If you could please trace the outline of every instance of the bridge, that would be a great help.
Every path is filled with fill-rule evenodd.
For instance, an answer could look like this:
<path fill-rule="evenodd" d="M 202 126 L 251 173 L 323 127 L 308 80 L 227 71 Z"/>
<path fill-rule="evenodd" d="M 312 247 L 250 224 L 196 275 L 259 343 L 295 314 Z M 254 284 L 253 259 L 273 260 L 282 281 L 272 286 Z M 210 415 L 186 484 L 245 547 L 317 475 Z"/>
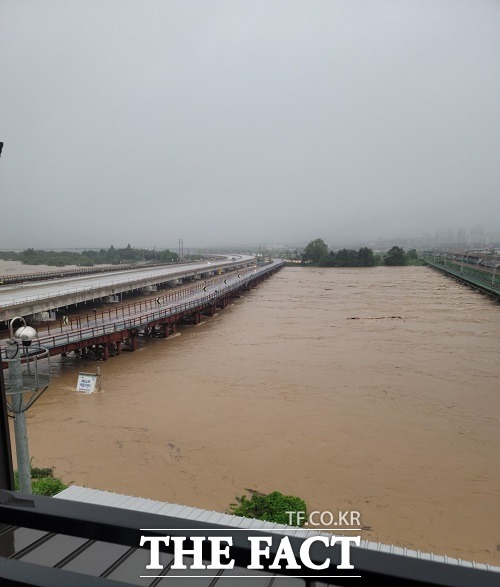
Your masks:
<path fill-rule="evenodd" d="M 78 275 L 61 279 L 52 279 L 30 283 L 4 285 L 0 289 L 0 320 L 7 320 L 15 316 L 34 316 L 43 312 L 68 306 L 117 296 L 125 292 L 139 291 L 148 288 L 154 288 L 159 285 L 177 284 L 185 280 L 199 279 L 227 271 L 242 269 L 255 264 L 255 257 L 238 255 L 230 257 L 222 257 L 217 260 L 157 267 L 145 267 L 105 274 Z"/>
<path fill-rule="evenodd" d="M 452 252 L 444 251 L 427 253 L 424 257 L 428 265 L 439 271 L 456 279 L 460 282 L 500 300 L 500 259 L 498 255 L 484 255 Z"/>
<path fill-rule="evenodd" d="M 84 358 L 91 356 L 104 360 L 121 353 L 123 349 L 134 351 L 138 348 L 139 336 L 160 337 L 165 338 L 175 333 L 178 325 L 182 323 L 199 324 L 204 316 L 213 316 L 219 308 L 225 308 L 233 298 L 239 298 L 242 292 L 246 291 L 285 266 L 282 260 L 275 260 L 261 267 L 248 267 L 201 282 L 182 289 L 178 289 L 152 299 L 119 306 L 61 320 L 56 326 L 47 324 L 44 330 L 39 329 L 36 345 L 49 350 L 50 355 L 66 354 L 72 352 Z M 7 367 L 4 360 L 2 367 Z M 2 347 L 3 358 L 5 353 Z"/>

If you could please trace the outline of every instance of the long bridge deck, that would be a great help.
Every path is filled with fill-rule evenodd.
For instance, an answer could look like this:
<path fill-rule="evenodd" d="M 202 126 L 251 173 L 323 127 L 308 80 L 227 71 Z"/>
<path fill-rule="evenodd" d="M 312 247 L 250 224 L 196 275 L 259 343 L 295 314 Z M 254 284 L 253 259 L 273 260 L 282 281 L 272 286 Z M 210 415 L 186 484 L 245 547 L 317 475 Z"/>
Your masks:
<path fill-rule="evenodd" d="M 150 268 L 142 268 L 105 274 L 76 276 L 61 279 L 0 286 L 0 320 L 7 320 L 15 316 L 27 316 L 50 310 L 143 288 L 187 278 L 200 278 L 233 269 L 242 269 L 255 263 L 254 257 L 237 255 L 216 261 L 182 264 Z"/>
<path fill-rule="evenodd" d="M 51 355 L 64 354 L 75 351 L 83 357 L 93 354 L 104 360 L 108 359 L 111 355 L 120 354 L 124 344 L 131 350 L 138 349 L 138 335 L 167 337 L 176 331 L 176 326 L 182 322 L 198 324 L 204 315 L 214 315 L 218 307 L 225 308 L 232 297 L 240 297 L 240 293 L 249 289 L 284 266 L 282 260 L 275 260 L 271 263 L 259 268 L 248 268 L 227 276 L 223 276 L 157 297 L 156 299 L 104 310 L 91 316 L 74 317 L 65 324 L 62 320 L 55 330 L 49 326 L 45 332 L 40 332 L 36 344 L 49 350 Z M 2 347 L 2 357 L 5 358 L 5 352 Z"/>

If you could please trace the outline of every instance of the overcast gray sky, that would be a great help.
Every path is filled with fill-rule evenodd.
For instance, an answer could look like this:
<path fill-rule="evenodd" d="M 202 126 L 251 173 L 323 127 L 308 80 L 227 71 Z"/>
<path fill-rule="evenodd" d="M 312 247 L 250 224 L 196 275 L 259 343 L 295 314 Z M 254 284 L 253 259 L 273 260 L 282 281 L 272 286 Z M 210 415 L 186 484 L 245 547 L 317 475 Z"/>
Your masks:
<path fill-rule="evenodd" d="M 320 236 L 328 242 L 415 234 L 482 223 L 488 231 L 500 231 L 500 1 L 491 0 L 2 0 L 0 7 L 0 138 L 5 144 L 0 164 L 0 248 L 107 246 L 175 246 L 180 236 L 188 246 L 309 240 Z"/>

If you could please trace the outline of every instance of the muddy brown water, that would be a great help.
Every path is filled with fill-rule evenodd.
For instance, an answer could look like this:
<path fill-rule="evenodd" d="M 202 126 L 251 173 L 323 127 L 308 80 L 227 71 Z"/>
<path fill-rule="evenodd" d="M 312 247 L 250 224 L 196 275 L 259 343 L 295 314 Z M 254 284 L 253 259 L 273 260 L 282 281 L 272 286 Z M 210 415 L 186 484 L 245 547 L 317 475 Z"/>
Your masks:
<path fill-rule="evenodd" d="M 183 327 L 177 337 L 144 340 L 139 350 L 99 363 L 68 358 L 54 361 L 52 385 L 28 414 L 30 451 L 36 466 L 53 466 L 66 482 L 133 495 L 222 511 L 248 488 L 302 496 L 312 511 L 360 511 L 363 538 L 500 565 L 500 448 L 499 403 L 500 306 L 495 302 L 425 267 L 385 268 L 366 269 L 286 268 L 198 327 Z M 78 371 L 93 371 L 100 365 L 104 390 L 89 396 L 75 393 Z"/>

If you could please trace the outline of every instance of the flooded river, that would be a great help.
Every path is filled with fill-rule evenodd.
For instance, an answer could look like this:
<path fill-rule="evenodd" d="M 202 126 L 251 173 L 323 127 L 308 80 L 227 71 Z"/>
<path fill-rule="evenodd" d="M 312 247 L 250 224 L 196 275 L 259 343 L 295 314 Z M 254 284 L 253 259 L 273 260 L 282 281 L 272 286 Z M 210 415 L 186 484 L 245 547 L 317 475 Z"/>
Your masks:
<path fill-rule="evenodd" d="M 500 565 L 500 397 L 500 306 L 495 302 L 425 267 L 379 268 L 367 269 L 286 268 L 201 325 L 182 327 L 177 337 L 144 340 L 138 352 L 122 354 L 103 363 L 68 358 L 54 361 L 54 379 L 49 389 L 28 414 L 31 453 L 37 466 L 54 466 L 64 482 L 222 511 L 248 488 L 268 492 L 275 490 L 303 497 L 310 510 L 360 511 L 364 538 Z M 74 393 L 78 371 L 93 371 L 101 367 L 104 390 L 89 396 Z"/>

